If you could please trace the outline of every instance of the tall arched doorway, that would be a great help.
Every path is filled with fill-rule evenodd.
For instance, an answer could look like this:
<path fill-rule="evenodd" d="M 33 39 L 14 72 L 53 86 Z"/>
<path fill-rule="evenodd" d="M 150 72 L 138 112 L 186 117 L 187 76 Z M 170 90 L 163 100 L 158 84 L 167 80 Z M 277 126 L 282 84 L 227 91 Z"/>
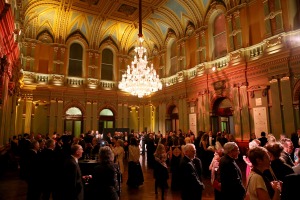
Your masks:
<path fill-rule="evenodd" d="M 104 109 L 100 112 L 99 123 L 99 132 L 102 133 L 105 128 L 115 128 L 115 118 L 113 112 L 109 109 Z"/>
<path fill-rule="evenodd" d="M 229 99 L 224 97 L 221 97 L 216 100 L 213 106 L 213 110 L 211 118 L 212 131 L 215 133 L 221 131 L 221 132 L 225 131 L 228 133 L 234 133 L 233 115 L 232 110 L 233 112 L 232 105 Z"/>
<path fill-rule="evenodd" d="M 175 106 L 171 106 L 168 111 L 168 117 L 166 119 L 166 130 L 169 131 L 177 131 L 178 133 L 179 129 L 179 123 L 178 108 Z"/>
<path fill-rule="evenodd" d="M 70 131 L 75 137 L 79 137 L 83 130 L 83 120 L 82 113 L 80 109 L 76 107 L 72 107 L 68 109 L 65 114 L 66 115 L 65 119 L 64 128 L 65 131 Z"/>

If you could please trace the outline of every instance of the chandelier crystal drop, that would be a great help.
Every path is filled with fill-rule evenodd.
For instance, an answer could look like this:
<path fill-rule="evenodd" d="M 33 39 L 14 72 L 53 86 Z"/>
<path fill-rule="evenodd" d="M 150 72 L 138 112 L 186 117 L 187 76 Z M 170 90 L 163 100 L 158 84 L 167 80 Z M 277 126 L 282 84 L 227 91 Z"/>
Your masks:
<path fill-rule="evenodd" d="M 152 63 L 149 68 L 146 53 L 146 48 L 143 47 L 142 27 L 141 12 L 141 0 L 139 0 L 139 34 L 138 45 L 135 49 L 135 54 L 134 59 L 131 64 L 127 66 L 127 71 L 122 75 L 122 79 L 119 83 L 119 89 L 132 94 L 141 98 L 162 89 L 162 84 Z"/>

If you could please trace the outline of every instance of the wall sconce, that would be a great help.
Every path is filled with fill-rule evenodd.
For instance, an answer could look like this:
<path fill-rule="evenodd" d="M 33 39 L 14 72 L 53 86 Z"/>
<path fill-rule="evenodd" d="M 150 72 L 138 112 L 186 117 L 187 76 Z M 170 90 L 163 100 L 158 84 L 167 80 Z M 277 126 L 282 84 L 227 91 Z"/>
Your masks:
<path fill-rule="evenodd" d="M 212 67 L 212 71 L 216 71 L 216 67 L 214 67 L 216 66 Z"/>

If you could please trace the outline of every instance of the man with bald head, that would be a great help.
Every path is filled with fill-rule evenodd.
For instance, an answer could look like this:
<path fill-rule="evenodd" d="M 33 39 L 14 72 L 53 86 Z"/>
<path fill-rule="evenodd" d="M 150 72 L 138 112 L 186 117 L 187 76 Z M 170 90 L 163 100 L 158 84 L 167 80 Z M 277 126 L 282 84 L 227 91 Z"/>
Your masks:
<path fill-rule="evenodd" d="M 202 165 L 200 159 L 196 158 L 195 159 L 196 151 L 194 144 L 189 143 L 185 145 L 183 149 L 184 153 L 184 157 L 182 159 L 180 164 L 181 184 L 181 194 L 182 200 L 190 200 L 194 199 L 201 200 L 202 198 L 202 192 L 204 188 L 204 185 L 201 179 L 202 171 Z"/>

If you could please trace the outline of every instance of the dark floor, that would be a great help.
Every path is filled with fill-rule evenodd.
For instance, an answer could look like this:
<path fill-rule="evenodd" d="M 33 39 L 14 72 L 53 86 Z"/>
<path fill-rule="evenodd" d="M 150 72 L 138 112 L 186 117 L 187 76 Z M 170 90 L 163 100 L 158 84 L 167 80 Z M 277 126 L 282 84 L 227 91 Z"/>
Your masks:
<path fill-rule="evenodd" d="M 147 167 L 145 157 L 141 155 L 140 161 L 141 161 L 145 183 L 137 189 L 128 188 L 126 184 L 127 176 L 127 170 L 125 166 L 125 172 L 123 176 L 122 190 L 121 197 L 122 200 L 146 200 L 161 199 L 160 194 L 160 190 L 158 195 L 156 196 L 154 191 L 154 187 L 153 170 L 148 168 Z M 0 180 L 0 200 L 26 200 L 26 194 L 27 186 L 25 182 L 18 177 L 18 170 L 7 170 L 2 176 Z M 210 200 L 214 199 L 213 189 L 210 183 L 210 179 L 203 179 L 206 187 L 203 193 L 203 200 Z M 165 198 L 167 200 L 180 200 L 180 193 L 173 192 L 169 189 L 166 193 Z M 169 186 L 171 181 L 169 180 Z"/>

